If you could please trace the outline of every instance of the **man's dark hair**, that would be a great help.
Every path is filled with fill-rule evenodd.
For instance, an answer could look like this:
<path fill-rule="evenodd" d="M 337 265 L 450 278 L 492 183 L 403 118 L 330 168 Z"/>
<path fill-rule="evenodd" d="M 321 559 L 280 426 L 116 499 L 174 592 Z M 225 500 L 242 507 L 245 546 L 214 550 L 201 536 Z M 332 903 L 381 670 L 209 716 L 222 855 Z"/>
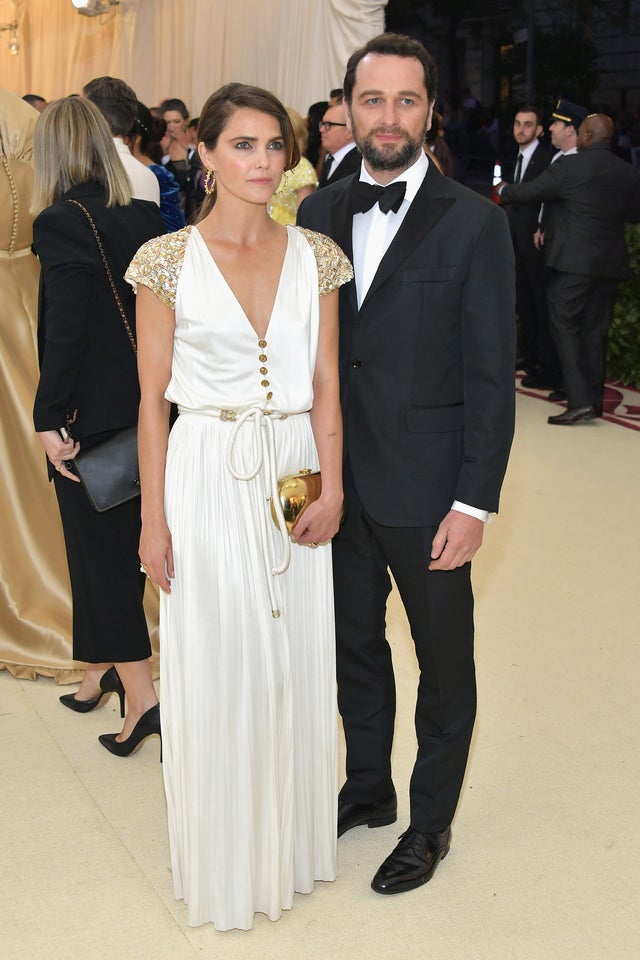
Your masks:
<path fill-rule="evenodd" d="M 41 102 L 46 102 L 44 97 L 38 95 L 32 94 L 25 94 L 21 99 L 26 102 L 35 107 L 36 103 Z"/>
<path fill-rule="evenodd" d="M 114 77 L 105 76 L 90 81 L 83 89 L 84 95 L 97 106 L 105 118 L 114 136 L 125 137 L 129 132 L 137 115 L 137 98 L 131 87 L 123 81 Z"/>
<path fill-rule="evenodd" d="M 516 110 L 514 114 L 514 119 L 517 114 L 522 113 L 531 113 L 535 114 L 538 126 L 542 124 L 542 113 L 541 109 L 537 105 L 527 104 L 521 104 Z"/>
<path fill-rule="evenodd" d="M 343 88 L 335 88 L 330 91 L 330 99 L 337 99 L 341 100 L 343 96 Z"/>
<path fill-rule="evenodd" d="M 159 105 L 163 113 L 170 111 L 175 111 L 180 113 L 184 120 L 189 119 L 189 112 L 184 102 L 177 98 L 170 98 L 165 100 Z"/>
<path fill-rule="evenodd" d="M 153 116 L 148 108 L 143 103 L 137 102 L 137 114 L 132 127 L 128 134 L 129 138 L 137 136 L 140 138 L 139 143 L 140 152 L 148 157 L 156 164 L 160 164 L 162 156 L 160 143 L 166 132 L 167 125 L 164 119 Z"/>
<path fill-rule="evenodd" d="M 351 103 L 357 68 L 361 60 L 367 55 L 371 53 L 417 59 L 423 67 L 425 85 L 429 102 L 435 100 L 437 89 L 437 67 L 435 62 L 424 46 L 418 41 L 410 37 L 393 33 L 384 33 L 373 38 L 353 53 L 349 59 L 343 83 L 344 99 L 350 107 Z"/>

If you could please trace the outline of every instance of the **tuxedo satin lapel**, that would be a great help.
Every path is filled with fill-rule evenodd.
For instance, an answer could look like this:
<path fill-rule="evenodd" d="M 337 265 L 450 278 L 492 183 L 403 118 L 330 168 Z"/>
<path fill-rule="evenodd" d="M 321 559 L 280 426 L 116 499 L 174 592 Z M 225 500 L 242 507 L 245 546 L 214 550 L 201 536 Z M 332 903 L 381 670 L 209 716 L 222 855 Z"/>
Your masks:
<path fill-rule="evenodd" d="M 455 201 L 453 198 L 437 196 L 437 186 L 441 175 L 430 168 L 397 233 L 381 261 L 361 307 L 362 310 L 369 299 L 413 251 L 418 243 L 422 241 Z"/>

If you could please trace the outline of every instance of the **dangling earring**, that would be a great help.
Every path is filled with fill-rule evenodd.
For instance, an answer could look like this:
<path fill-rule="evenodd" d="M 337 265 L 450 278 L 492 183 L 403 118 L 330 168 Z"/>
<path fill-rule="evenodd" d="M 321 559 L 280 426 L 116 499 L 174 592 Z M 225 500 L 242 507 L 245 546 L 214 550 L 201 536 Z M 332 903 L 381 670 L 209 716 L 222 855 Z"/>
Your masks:
<path fill-rule="evenodd" d="M 204 190 L 206 195 L 211 195 L 215 190 L 216 185 L 215 174 L 212 169 L 208 169 L 205 177 L 204 184 Z"/>

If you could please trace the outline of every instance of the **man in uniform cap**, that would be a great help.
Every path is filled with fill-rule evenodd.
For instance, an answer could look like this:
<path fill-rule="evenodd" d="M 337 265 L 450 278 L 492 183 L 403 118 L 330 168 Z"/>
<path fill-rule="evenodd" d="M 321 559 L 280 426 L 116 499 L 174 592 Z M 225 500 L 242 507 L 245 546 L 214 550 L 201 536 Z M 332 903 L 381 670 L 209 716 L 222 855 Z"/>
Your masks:
<path fill-rule="evenodd" d="M 557 152 L 551 157 L 551 164 L 563 157 L 577 153 L 577 136 L 580 125 L 587 115 L 587 108 L 560 97 L 550 119 L 549 131 L 552 145 Z M 548 398 L 554 400 L 566 400 L 566 394 L 561 384 L 562 378 L 559 360 L 550 330 L 547 337 L 543 336 L 541 347 L 541 373 L 540 382 L 547 381 L 553 388 Z M 554 204 L 540 204 L 538 216 L 538 228 L 533 236 L 533 244 L 537 250 L 542 250 L 544 244 L 545 232 L 550 223 Z"/>
<path fill-rule="evenodd" d="M 551 115 L 549 129 L 552 144 L 557 152 L 553 157 L 551 162 L 557 161 L 560 157 L 575 154 L 577 150 L 577 134 L 582 121 L 587 117 L 588 111 L 582 106 L 561 98 L 557 102 L 555 109 Z"/>

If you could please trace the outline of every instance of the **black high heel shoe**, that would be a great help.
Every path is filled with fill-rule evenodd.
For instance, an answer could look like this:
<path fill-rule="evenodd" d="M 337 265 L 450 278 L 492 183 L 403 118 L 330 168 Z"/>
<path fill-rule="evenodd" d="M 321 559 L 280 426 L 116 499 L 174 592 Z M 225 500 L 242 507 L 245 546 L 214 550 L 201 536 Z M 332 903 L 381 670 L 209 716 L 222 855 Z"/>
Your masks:
<path fill-rule="evenodd" d="M 130 756 L 148 736 L 157 734 L 161 740 L 160 717 L 160 706 L 158 702 L 143 714 L 137 722 L 130 736 L 124 741 L 116 740 L 117 734 L 106 734 L 98 736 L 99 742 L 114 755 L 122 757 Z M 162 739 L 161 741 L 160 761 L 162 762 Z"/>
<path fill-rule="evenodd" d="M 102 675 L 99 682 L 101 691 L 98 696 L 90 700 L 78 700 L 74 694 L 67 694 L 60 697 L 59 699 L 62 704 L 72 710 L 79 713 L 87 713 L 98 707 L 104 695 L 114 692 L 118 694 L 120 702 L 121 719 L 125 717 L 125 689 L 114 665 Z"/>

